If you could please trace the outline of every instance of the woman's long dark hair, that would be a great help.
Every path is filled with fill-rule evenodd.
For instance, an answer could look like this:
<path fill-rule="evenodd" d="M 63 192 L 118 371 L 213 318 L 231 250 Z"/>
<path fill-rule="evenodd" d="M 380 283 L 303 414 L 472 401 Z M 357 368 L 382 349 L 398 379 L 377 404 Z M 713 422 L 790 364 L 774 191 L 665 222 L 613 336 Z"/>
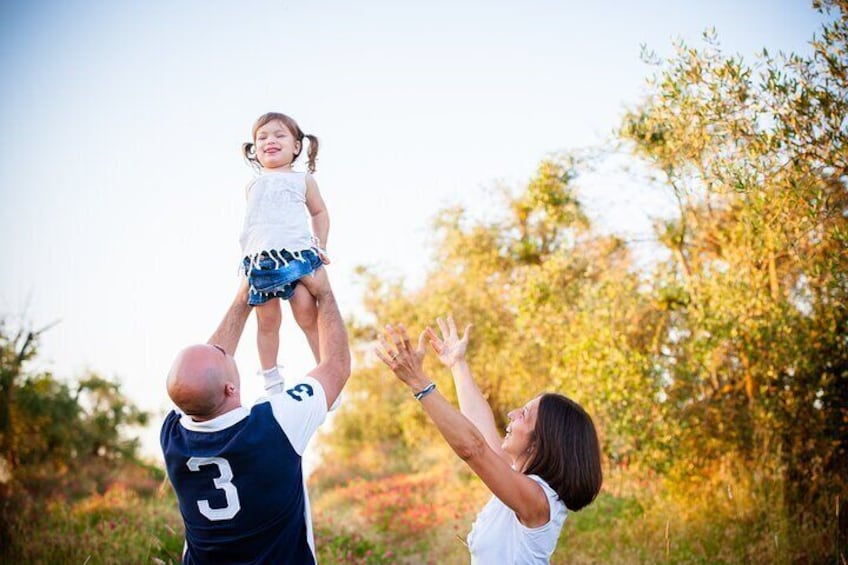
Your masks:
<path fill-rule="evenodd" d="M 540 398 L 535 428 L 531 460 L 523 472 L 528 475 L 533 474 L 542 478 L 552 487 L 569 510 L 576 511 L 586 506 L 594 500 L 601 488 L 602 476 L 600 447 L 596 431 L 591 418 L 582 407 L 572 400 L 560 394 L 548 393 Z"/>

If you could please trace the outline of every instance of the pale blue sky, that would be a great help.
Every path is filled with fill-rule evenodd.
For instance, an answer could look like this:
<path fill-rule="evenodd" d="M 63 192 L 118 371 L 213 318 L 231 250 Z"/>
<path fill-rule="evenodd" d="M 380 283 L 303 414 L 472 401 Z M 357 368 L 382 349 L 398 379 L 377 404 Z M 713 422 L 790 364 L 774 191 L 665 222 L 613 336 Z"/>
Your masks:
<path fill-rule="evenodd" d="M 695 43 L 705 28 L 714 26 L 726 51 L 743 53 L 748 61 L 763 47 L 805 52 L 822 19 L 803 1 L 624 2 L 388 1 L 362 2 L 198 1 L 176 2 L 4 2 L 0 8 L 0 67 L 3 87 L 0 108 L 0 314 L 25 317 L 39 327 L 59 318 L 62 322 L 43 336 L 43 364 L 61 376 L 77 375 L 86 367 L 120 378 L 127 393 L 143 408 L 160 412 L 170 406 L 162 383 L 174 354 L 182 345 L 207 339 L 235 291 L 244 185 L 251 176 L 238 151 L 257 115 L 273 110 L 288 113 L 321 139 L 317 178 L 330 211 L 331 276 L 345 314 L 357 313 L 361 291 L 352 274 L 356 265 L 372 265 L 388 275 L 416 278 L 429 262 L 429 223 L 437 209 L 460 202 L 485 215 L 488 188 L 500 183 L 515 186 L 531 176 L 539 160 L 551 152 L 597 144 L 611 135 L 625 106 L 638 100 L 651 69 L 639 60 L 641 43 L 666 56 L 675 37 Z M 647 217 L 660 212 L 664 198 L 625 178 L 599 175 L 584 181 L 580 191 L 593 216 L 608 230 L 637 236 L 647 231 Z M 254 321 L 250 320 L 238 355 L 246 402 L 258 395 Z M 281 356 L 293 374 L 311 367 L 305 341 L 286 315 Z M 155 454 L 154 433 L 149 433 L 145 450 Z"/>

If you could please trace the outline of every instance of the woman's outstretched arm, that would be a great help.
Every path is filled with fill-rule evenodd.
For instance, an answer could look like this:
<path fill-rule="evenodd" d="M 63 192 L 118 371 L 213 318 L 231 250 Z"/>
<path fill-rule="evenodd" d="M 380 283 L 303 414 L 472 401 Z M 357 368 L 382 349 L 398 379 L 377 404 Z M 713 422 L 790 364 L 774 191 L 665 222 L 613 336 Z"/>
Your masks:
<path fill-rule="evenodd" d="M 387 326 L 386 330 L 391 343 L 381 335 L 382 350 L 378 349 L 375 354 L 416 394 L 429 389 L 429 393 L 418 397 L 425 411 L 437 427 L 440 433 L 455 452 L 483 481 L 495 496 L 515 512 L 519 520 L 528 527 L 538 527 L 548 522 L 550 510 L 546 496 L 540 485 L 525 475 L 512 469 L 507 460 L 491 449 L 483 435 L 475 425 L 452 405 L 434 388 L 430 388 L 431 381 L 423 370 L 424 344 L 426 332 L 421 334 L 417 349 L 413 348 L 404 327 L 400 325 L 396 327 Z"/>
<path fill-rule="evenodd" d="M 451 370 L 456 390 L 461 413 L 477 427 L 488 445 L 499 457 L 506 459 L 501 447 L 503 439 L 496 427 L 493 413 L 489 404 L 475 382 L 465 356 L 469 340 L 469 333 L 472 328 L 471 324 L 467 325 L 460 339 L 453 317 L 448 315 L 446 323 L 442 318 L 437 318 L 441 337 L 429 326 L 425 332 L 433 349 L 442 363 Z"/>

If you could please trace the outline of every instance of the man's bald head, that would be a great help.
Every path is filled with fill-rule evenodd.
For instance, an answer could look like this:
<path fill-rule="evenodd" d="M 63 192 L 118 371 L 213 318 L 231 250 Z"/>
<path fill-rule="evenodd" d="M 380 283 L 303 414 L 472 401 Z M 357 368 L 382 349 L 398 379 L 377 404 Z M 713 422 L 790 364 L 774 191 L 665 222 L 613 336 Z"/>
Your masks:
<path fill-rule="evenodd" d="M 194 345 L 181 350 L 173 363 L 167 379 L 167 391 L 172 400 L 182 412 L 198 420 L 207 420 L 218 416 L 240 406 L 239 377 L 234 359 L 215 346 L 209 345 Z"/>

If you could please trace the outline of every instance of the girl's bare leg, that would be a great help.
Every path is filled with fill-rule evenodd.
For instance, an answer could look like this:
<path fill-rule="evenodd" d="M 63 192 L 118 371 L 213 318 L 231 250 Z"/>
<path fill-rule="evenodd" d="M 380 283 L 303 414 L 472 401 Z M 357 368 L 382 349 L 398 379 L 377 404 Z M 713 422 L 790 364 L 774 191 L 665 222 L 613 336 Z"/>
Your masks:
<path fill-rule="evenodd" d="M 320 363 L 317 318 L 317 304 L 315 299 L 309 291 L 302 284 L 298 284 L 295 288 L 293 296 L 289 300 L 294 317 L 297 323 L 304 333 L 314 356 L 316 363 Z"/>
<path fill-rule="evenodd" d="M 280 300 L 275 298 L 263 304 L 255 307 L 258 328 L 257 335 L 257 344 L 262 371 L 277 367 L 277 361 L 279 346 L 279 332 L 281 324 L 281 313 Z"/>

